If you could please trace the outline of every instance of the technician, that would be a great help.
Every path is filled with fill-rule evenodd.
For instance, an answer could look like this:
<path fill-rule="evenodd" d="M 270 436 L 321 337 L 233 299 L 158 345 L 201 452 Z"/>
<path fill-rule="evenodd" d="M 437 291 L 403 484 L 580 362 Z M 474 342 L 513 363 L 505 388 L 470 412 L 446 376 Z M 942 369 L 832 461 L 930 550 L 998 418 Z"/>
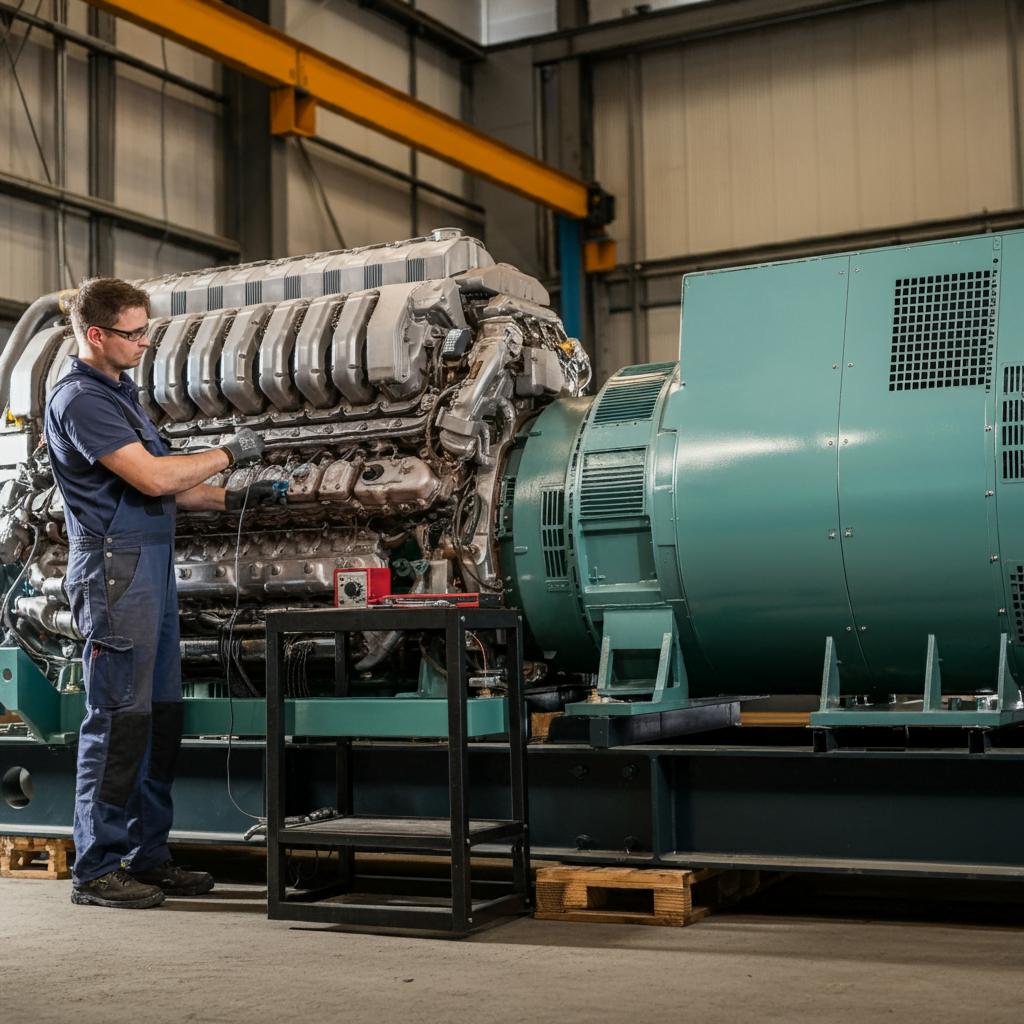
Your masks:
<path fill-rule="evenodd" d="M 69 303 L 79 354 L 48 397 L 44 435 L 53 473 L 64 500 L 70 555 L 65 585 L 76 624 L 86 640 L 83 661 L 87 706 L 79 740 L 74 835 L 73 903 L 128 908 L 156 907 L 168 895 L 196 895 L 209 891 L 215 883 L 208 873 L 186 871 L 173 863 L 167 843 L 173 816 L 171 790 L 183 729 L 178 607 L 174 568 L 175 506 L 194 510 L 235 511 L 277 499 L 270 481 L 231 491 L 202 482 L 230 466 L 259 460 L 263 440 L 249 428 L 240 429 L 224 446 L 174 457 L 139 402 L 138 390 L 130 375 L 148 347 L 149 294 L 113 277 L 87 281 Z"/>

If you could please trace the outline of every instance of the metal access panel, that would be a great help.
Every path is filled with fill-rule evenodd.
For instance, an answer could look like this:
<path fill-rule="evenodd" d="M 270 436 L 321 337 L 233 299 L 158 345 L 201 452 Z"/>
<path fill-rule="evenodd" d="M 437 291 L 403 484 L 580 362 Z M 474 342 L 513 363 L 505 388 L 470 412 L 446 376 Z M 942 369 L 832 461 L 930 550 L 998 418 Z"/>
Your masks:
<path fill-rule="evenodd" d="M 928 635 L 935 634 L 942 657 L 943 689 L 995 685 L 1002 599 L 992 491 L 994 461 L 995 351 L 1001 271 L 999 238 L 984 236 L 852 255 L 839 424 L 839 500 L 843 557 L 857 632 L 877 688 L 887 692 L 920 692 Z"/>
<path fill-rule="evenodd" d="M 703 684 L 691 676 L 692 694 L 775 680 L 789 692 L 814 692 L 821 688 L 821 655 L 826 635 L 836 636 L 845 675 L 853 679 L 864 666 L 850 610 L 843 568 L 837 501 L 837 430 L 850 259 L 845 256 L 687 276 L 684 283 L 679 389 L 670 397 L 661 429 L 678 432 L 675 496 L 680 572 L 695 633 L 718 678 Z"/>

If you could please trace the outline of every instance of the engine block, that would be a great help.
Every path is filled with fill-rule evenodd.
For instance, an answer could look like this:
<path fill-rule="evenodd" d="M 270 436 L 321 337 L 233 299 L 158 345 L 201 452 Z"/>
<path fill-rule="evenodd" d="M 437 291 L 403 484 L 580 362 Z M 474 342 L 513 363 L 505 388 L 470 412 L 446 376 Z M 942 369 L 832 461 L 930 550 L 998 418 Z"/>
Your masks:
<path fill-rule="evenodd" d="M 559 396 L 579 396 L 590 382 L 590 364 L 578 340 L 568 339 L 541 283 L 510 266 L 495 263 L 480 242 L 452 229 L 438 229 L 432 237 L 135 282 L 151 295 L 150 345 L 134 374 L 144 407 L 177 453 L 218 445 L 243 425 L 260 433 L 266 445 L 264 462 L 217 475 L 208 482 L 236 489 L 258 479 L 288 481 L 288 505 L 248 510 L 240 533 L 237 513 L 179 512 L 176 563 L 185 662 L 209 659 L 227 622 L 248 637 L 258 636 L 267 610 L 331 602 L 336 567 L 396 567 L 419 590 L 502 590 L 494 538 L 501 468 L 516 429 L 535 409 Z M 9 566 L 30 557 L 26 595 L 17 599 L 15 628 L 52 657 L 51 678 L 78 656 L 79 640 L 62 588 L 68 553 L 61 495 L 53 483 L 41 434 L 46 395 L 77 351 L 77 340 L 63 322 L 48 323 L 0 358 L 0 388 L 9 385 L 8 414 L 0 438 L 0 561 Z"/>

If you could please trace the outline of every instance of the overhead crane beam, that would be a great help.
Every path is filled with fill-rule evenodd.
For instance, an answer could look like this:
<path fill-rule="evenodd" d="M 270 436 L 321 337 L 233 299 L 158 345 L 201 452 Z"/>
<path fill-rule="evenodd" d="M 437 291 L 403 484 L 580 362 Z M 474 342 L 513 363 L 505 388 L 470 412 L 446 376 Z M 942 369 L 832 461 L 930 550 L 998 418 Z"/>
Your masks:
<path fill-rule="evenodd" d="M 295 90 L 295 97 L 285 94 L 300 123 L 312 113 L 312 102 L 427 154 L 574 220 L 586 218 L 602 205 L 602 196 L 586 182 L 567 174 L 337 60 L 215 0 L 88 0 L 92 5 L 181 44 L 278 89 Z"/>

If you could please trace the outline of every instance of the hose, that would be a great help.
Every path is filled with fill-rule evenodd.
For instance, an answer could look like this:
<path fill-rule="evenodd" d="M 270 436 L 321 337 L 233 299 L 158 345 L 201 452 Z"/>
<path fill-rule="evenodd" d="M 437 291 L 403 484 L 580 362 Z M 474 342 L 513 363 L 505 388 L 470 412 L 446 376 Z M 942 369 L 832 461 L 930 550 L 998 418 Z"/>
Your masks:
<path fill-rule="evenodd" d="M 392 630 L 387 633 L 379 645 L 362 659 L 354 666 L 356 671 L 363 672 L 371 670 L 379 665 L 395 649 L 405 632 L 401 630 Z M 427 584 L 427 575 L 420 575 L 409 592 L 413 594 L 426 592 Z"/>
<path fill-rule="evenodd" d="M 0 405 L 9 406 L 9 391 L 13 369 L 30 340 L 39 332 L 65 313 L 67 299 L 78 290 L 73 289 L 55 292 L 39 298 L 32 303 L 19 320 L 0 354 Z"/>

